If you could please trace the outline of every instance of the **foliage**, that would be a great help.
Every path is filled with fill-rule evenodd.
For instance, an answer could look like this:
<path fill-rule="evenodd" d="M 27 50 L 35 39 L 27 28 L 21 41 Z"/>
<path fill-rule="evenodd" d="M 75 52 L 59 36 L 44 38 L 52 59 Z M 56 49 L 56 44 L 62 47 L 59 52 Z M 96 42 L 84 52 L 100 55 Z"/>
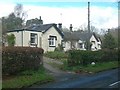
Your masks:
<path fill-rule="evenodd" d="M 113 36 L 109 33 L 105 34 L 102 45 L 103 50 L 104 49 L 113 49 L 117 47 L 116 45 L 117 45 L 115 40 Z"/>
<path fill-rule="evenodd" d="M 2 17 L 2 26 L 3 34 L 10 30 L 17 29 L 22 27 L 22 24 L 23 20 L 21 18 L 17 17 L 16 17 L 14 13 L 12 13 L 7 17 Z"/>
<path fill-rule="evenodd" d="M 2 33 L 4 34 L 8 31 L 10 30 L 19 29 L 23 27 L 23 24 L 27 16 L 27 11 L 26 13 L 23 9 L 23 5 L 21 4 L 17 4 L 14 8 L 14 12 L 12 12 L 6 17 L 2 17 Z"/>
<path fill-rule="evenodd" d="M 114 28 L 116 29 L 112 29 L 110 32 L 111 34 L 114 38 L 117 44 L 118 44 L 118 39 L 119 41 L 118 36 L 119 31 L 118 28 Z"/>
<path fill-rule="evenodd" d="M 21 71 L 33 69 L 37 70 L 40 65 L 41 64 L 42 64 L 43 49 L 39 48 L 25 47 L 3 47 L 2 54 L 2 69 L 3 75 L 6 74 L 15 74 Z"/>
<path fill-rule="evenodd" d="M 11 35 L 7 35 L 7 38 L 8 46 L 14 46 L 15 44 L 15 38 L 14 34 L 9 34 Z"/>
<path fill-rule="evenodd" d="M 57 52 L 62 51 L 63 51 L 63 49 L 62 45 L 58 44 L 58 47 L 55 48 L 55 51 L 59 51 Z"/>
<path fill-rule="evenodd" d="M 73 66 L 80 65 L 80 64 L 84 66 L 90 64 L 92 62 L 105 62 L 114 60 L 118 60 L 118 50 L 107 50 L 93 51 L 87 51 L 75 50 L 71 50 L 70 52 L 69 50 L 68 60 L 68 64 L 69 66 Z"/>
<path fill-rule="evenodd" d="M 120 36 L 118 36 L 118 46 L 120 50 Z M 118 35 L 120 35 L 120 26 L 118 30 Z"/>
<path fill-rule="evenodd" d="M 53 52 L 49 52 L 45 53 L 45 56 L 53 59 L 60 59 L 67 58 L 69 56 L 64 52 L 55 51 Z"/>
<path fill-rule="evenodd" d="M 37 83 L 41 84 L 49 82 L 54 80 L 52 76 L 47 74 L 45 71 L 46 70 L 42 67 L 38 67 L 40 68 L 36 71 L 34 70 L 29 70 L 18 73 L 18 75 L 14 76 L 15 77 L 7 80 L 3 80 L 2 85 L 3 89 L 10 88 L 18 88 L 27 87 L 34 84 L 34 83 L 38 84 Z"/>
<path fill-rule="evenodd" d="M 119 58 L 119 55 L 118 55 L 120 52 L 119 48 L 118 50 L 116 49 L 114 50 L 102 50 L 103 54 L 101 58 L 100 62 L 102 62 L 115 61 L 116 59 L 116 62 Z"/>

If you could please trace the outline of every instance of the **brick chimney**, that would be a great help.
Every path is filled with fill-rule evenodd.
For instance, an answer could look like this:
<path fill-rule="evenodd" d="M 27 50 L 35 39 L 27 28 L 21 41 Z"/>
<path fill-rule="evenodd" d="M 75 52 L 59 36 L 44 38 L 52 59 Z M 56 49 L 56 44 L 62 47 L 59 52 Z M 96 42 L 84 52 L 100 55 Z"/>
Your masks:
<path fill-rule="evenodd" d="M 43 20 L 41 19 L 41 15 L 39 18 L 40 24 L 43 24 Z"/>

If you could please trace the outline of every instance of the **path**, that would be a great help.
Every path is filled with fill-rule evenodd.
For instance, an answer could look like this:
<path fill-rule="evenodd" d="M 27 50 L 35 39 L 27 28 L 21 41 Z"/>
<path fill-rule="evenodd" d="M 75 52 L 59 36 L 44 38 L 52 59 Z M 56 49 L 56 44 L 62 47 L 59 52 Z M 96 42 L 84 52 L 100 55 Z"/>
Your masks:
<path fill-rule="evenodd" d="M 47 63 L 52 63 L 53 62 L 57 64 L 61 64 L 59 65 L 64 64 L 62 62 L 52 59 L 45 57 L 43 57 L 43 62 L 44 62 L 43 66 L 48 70 L 49 74 L 53 75 L 55 79 L 55 81 L 61 81 L 69 79 L 71 76 L 71 75 L 75 75 L 75 73 L 71 72 L 66 72 L 61 70 L 56 67 L 54 67 L 51 65 Z"/>
<path fill-rule="evenodd" d="M 45 57 L 43 57 L 43 64 L 44 62 L 43 66 L 52 73 L 57 74 L 61 74 L 66 73 L 62 71 L 57 68 L 54 67 L 47 63 L 52 63 L 53 62 L 57 64 L 64 64 L 62 62 L 56 61 L 56 60 Z"/>

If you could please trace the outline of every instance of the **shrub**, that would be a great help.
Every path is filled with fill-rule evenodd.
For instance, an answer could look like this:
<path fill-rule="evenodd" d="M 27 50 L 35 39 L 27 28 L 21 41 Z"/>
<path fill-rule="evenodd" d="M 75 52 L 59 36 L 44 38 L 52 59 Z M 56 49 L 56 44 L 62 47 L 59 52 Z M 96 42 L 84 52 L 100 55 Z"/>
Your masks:
<path fill-rule="evenodd" d="M 116 60 L 118 60 L 118 54 L 119 50 L 113 49 L 115 50 L 108 49 L 107 50 L 103 50 L 104 55 L 102 56 L 101 61 L 104 62 Z"/>
<path fill-rule="evenodd" d="M 43 49 L 39 48 L 25 47 L 3 47 L 2 54 L 2 68 L 3 74 L 15 74 L 21 71 L 33 69 L 37 70 L 42 62 L 43 51 L 44 53 Z"/>
<path fill-rule="evenodd" d="M 69 50 L 68 61 L 68 65 L 70 66 L 81 65 L 79 64 L 83 65 L 87 65 L 91 63 L 92 62 L 104 62 L 109 61 L 118 60 L 118 50 L 107 50 L 93 51 L 87 51 L 75 50 L 71 50 L 70 52 Z"/>
<path fill-rule="evenodd" d="M 15 42 L 15 35 L 13 34 L 9 34 L 11 35 L 7 35 L 7 38 L 8 46 L 14 46 Z"/>
<path fill-rule="evenodd" d="M 54 51 L 63 51 L 63 49 L 62 45 L 58 44 L 58 48 L 57 46 Z"/>

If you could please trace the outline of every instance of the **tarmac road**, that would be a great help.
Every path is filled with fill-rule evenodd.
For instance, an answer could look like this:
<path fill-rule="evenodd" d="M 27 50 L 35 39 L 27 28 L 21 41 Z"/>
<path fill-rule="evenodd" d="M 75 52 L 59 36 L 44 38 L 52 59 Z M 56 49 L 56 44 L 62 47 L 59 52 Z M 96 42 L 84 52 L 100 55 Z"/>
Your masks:
<path fill-rule="evenodd" d="M 118 73 L 120 73 L 120 67 L 119 69 L 115 69 L 106 71 L 100 72 L 96 74 L 84 75 L 74 74 L 70 73 L 62 74 L 59 76 L 58 75 L 59 80 L 55 82 L 50 83 L 42 85 L 35 85 L 30 88 L 65 88 L 63 89 L 68 88 L 117 88 L 119 87 L 120 89 L 120 79 L 118 77 Z"/>

